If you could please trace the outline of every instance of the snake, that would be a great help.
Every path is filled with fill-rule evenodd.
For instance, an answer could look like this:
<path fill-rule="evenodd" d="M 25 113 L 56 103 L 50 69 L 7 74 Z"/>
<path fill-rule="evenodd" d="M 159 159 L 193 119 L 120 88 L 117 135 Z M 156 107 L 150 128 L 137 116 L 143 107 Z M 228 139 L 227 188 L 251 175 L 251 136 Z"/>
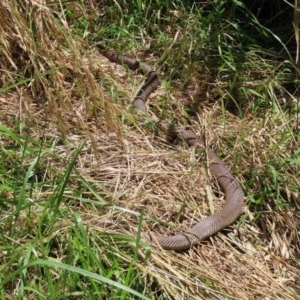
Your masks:
<path fill-rule="evenodd" d="M 222 208 L 218 211 L 202 219 L 189 229 L 174 235 L 159 235 L 151 233 L 143 233 L 142 237 L 149 242 L 158 244 L 163 249 L 168 250 L 185 251 L 214 235 L 237 220 L 242 213 L 245 204 L 244 201 L 245 196 L 242 188 L 238 180 L 232 175 L 230 171 L 211 148 L 206 151 L 207 155 L 208 167 L 212 177 L 214 177 L 224 194 L 225 202 Z M 159 84 L 159 78 L 157 72 L 153 70 L 151 66 L 127 55 L 121 55 L 113 50 L 108 49 L 101 44 L 97 44 L 98 51 L 111 62 L 127 67 L 136 72 L 146 76 L 146 80 L 136 94 L 133 100 L 133 106 L 147 115 L 147 107 L 146 102 L 151 93 L 156 90 Z M 189 147 L 201 148 L 202 149 L 206 147 L 203 138 L 198 136 L 190 130 L 174 128 L 174 125 L 164 125 L 164 127 L 170 134 L 175 135 L 183 139 Z"/>

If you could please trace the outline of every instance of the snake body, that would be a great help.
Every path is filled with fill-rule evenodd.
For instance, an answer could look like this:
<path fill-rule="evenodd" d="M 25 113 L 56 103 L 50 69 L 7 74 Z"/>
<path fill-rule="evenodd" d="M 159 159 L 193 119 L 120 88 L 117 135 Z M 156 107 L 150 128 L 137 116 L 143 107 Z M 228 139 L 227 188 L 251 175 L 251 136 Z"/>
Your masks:
<path fill-rule="evenodd" d="M 221 210 L 199 221 L 198 223 L 188 230 L 172 236 L 156 235 L 146 233 L 142 236 L 149 241 L 156 241 L 163 249 L 170 250 L 186 250 L 199 243 L 203 240 L 211 236 L 232 223 L 239 217 L 242 212 L 244 205 L 244 193 L 239 183 L 224 164 L 212 150 L 208 150 L 207 153 L 208 164 L 210 172 L 217 181 L 225 195 L 225 204 Z M 106 49 L 105 47 L 98 45 L 99 52 L 112 62 L 126 66 L 132 70 L 147 76 L 147 80 L 139 90 L 133 102 L 133 106 L 147 114 L 146 101 L 150 94 L 157 88 L 159 81 L 157 73 L 148 65 L 137 60 L 124 55 L 119 55 L 112 51 Z M 189 130 L 173 129 L 174 133 L 184 139 L 189 146 L 201 148 L 205 147 L 203 140 Z"/>

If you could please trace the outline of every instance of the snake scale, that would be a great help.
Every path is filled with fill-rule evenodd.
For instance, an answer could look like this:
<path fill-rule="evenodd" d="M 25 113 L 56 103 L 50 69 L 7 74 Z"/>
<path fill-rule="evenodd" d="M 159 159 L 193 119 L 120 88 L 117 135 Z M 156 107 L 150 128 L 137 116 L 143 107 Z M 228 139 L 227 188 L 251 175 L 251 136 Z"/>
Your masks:
<path fill-rule="evenodd" d="M 242 212 L 244 205 L 244 193 L 239 183 L 223 163 L 214 152 L 213 150 L 208 150 L 207 153 L 208 164 L 210 172 L 217 181 L 225 195 L 225 204 L 221 210 L 201 220 L 195 225 L 187 231 L 171 236 L 147 234 L 143 234 L 144 238 L 149 241 L 154 241 L 159 244 L 161 248 L 168 250 L 187 250 L 193 246 L 198 244 L 203 240 L 211 236 L 232 223 L 239 217 Z M 157 73 L 147 64 L 125 55 L 119 55 L 113 51 L 106 48 L 98 44 L 97 46 L 100 53 L 112 62 L 118 64 L 125 66 L 134 71 L 147 76 L 146 81 L 139 90 L 133 101 L 133 105 L 139 110 L 147 114 L 146 101 L 150 94 L 157 88 L 159 81 Z M 189 146 L 201 148 L 205 147 L 203 140 L 189 130 L 181 129 L 173 129 L 173 133 L 184 139 Z"/>

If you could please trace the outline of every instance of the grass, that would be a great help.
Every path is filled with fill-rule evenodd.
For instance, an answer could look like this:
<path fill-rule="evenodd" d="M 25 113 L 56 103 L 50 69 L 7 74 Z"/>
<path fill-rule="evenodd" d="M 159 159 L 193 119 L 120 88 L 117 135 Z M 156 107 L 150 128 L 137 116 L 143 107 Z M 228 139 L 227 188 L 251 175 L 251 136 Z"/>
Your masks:
<path fill-rule="evenodd" d="M 240 1 L 209 1 L 200 5 L 181 2 L 106 1 L 30 2 L 11 0 L 0 5 L 0 53 L 1 57 L 0 120 L 0 299 L 291 299 L 300 299 L 299 248 L 299 185 L 300 164 L 299 139 L 299 74 L 294 51 L 299 45 L 290 41 L 294 29 L 297 34 L 297 10 L 294 24 L 284 21 L 286 36 L 277 17 L 266 23 L 255 14 L 255 0 L 250 10 Z M 184 230 L 222 205 L 222 201 L 212 201 L 212 191 L 221 196 L 207 170 L 205 157 L 182 145 L 169 145 L 151 122 L 138 115 L 130 106 L 130 102 L 143 80 L 141 76 L 112 64 L 99 54 L 94 46 L 98 41 L 123 53 L 128 53 L 154 66 L 160 73 L 162 84 L 149 100 L 149 110 L 152 117 L 166 119 L 204 134 L 208 145 L 212 146 L 240 181 L 246 194 L 247 205 L 241 218 L 229 228 L 185 253 L 162 250 L 141 240 L 140 233 L 146 230 L 168 234 Z M 283 9 L 282 21 L 287 19 L 288 9 Z M 276 35 L 276 24 L 280 29 L 280 35 Z"/>

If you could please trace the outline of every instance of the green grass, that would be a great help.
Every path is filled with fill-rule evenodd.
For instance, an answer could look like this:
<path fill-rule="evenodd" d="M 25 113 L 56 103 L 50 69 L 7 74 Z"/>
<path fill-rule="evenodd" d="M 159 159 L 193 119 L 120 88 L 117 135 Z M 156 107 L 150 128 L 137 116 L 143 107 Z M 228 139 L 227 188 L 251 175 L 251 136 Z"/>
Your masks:
<path fill-rule="evenodd" d="M 95 194 L 95 189 L 76 172 L 76 161 L 82 149 L 83 143 L 74 150 L 72 156 L 65 164 L 66 168 L 63 173 L 56 168 L 50 168 L 45 165 L 47 156 L 55 156 L 56 159 L 61 160 L 51 149 L 51 145 L 26 137 L 22 137 L 1 124 L 1 136 L 6 145 L 1 148 L 2 161 L 1 166 L 1 197 L 2 209 L 0 222 L 1 226 L 1 278 L 0 282 L 1 298 L 6 298 L 8 294 L 4 292 L 15 286 L 17 287 L 16 299 L 24 299 L 24 297 L 63 299 L 71 297 L 83 297 L 87 298 L 102 297 L 118 298 L 125 299 L 127 295 L 134 295 L 142 299 L 149 299 L 130 287 L 130 283 L 135 280 L 136 272 L 133 266 L 138 260 L 137 252 L 128 253 L 127 257 L 115 246 L 110 245 L 111 240 L 109 236 L 102 236 L 89 231 L 75 207 L 83 203 L 88 206 L 104 208 L 107 204 L 100 196 Z M 128 238 L 121 237 L 115 243 L 124 244 Z M 121 271 L 123 263 L 130 263 L 127 271 Z M 94 195 L 94 200 L 85 195 Z M 101 248 L 105 244 L 105 253 Z M 56 175 L 50 180 L 51 174 Z"/>
<path fill-rule="evenodd" d="M 240 1 L 208 1 L 202 5 L 181 1 L 102 1 L 71 1 L 60 4 L 49 1 L 38 9 L 32 4 L 25 6 L 19 1 L 5 1 L 8 9 L 0 5 L 0 52 L 1 56 L 0 123 L 0 299 L 258 299 L 270 294 L 270 298 L 295 299 L 299 296 L 299 185 L 300 164 L 299 121 L 299 74 L 290 37 L 293 33 L 291 23 L 284 23 L 287 34 L 276 30 L 284 25 L 275 22 L 264 23 Z M 149 101 L 150 113 L 159 119 L 168 119 L 181 126 L 190 126 L 197 132 L 202 131 L 207 140 L 240 181 L 246 194 L 247 208 L 240 220 L 229 229 L 188 253 L 165 252 L 144 242 L 139 235 L 146 229 L 170 234 L 185 228 L 210 212 L 205 210 L 205 195 L 211 180 L 206 171 L 206 163 L 183 145 L 169 146 L 156 135 L 156 125 L 129 109 L 129 103 L 144 78 L 121 67 L 115 67 L 98 54 L 94 46 L 97 42 L 150 63 L 159 71 L 163 85 Z"/>

